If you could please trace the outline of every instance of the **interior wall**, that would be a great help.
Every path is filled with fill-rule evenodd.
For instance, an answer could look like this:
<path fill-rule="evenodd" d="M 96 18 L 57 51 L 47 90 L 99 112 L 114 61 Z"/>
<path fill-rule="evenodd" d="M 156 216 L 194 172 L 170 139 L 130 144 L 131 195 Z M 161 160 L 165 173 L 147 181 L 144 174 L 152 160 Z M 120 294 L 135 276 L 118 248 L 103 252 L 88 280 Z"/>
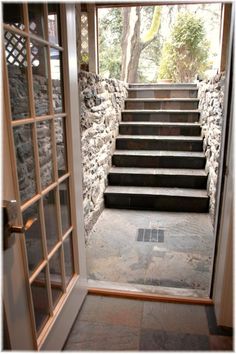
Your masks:
<path fill-rule="evenodd" d="M 231 29 L 229 37 L 229 46 L 227 56 L 228 57 L 225 95 L 226 99 L 225 112 L 225 120 L 223 142 L 224 150 L 222 150 L 221 165 L 217 201 L 216 226 L 216 250 L 214 271 L 213 284 L 213 298 L 215 306 L 215 311 L 218 325 L 224 326 L 233 327 L 233 236 L 233 227 L 234 221 L 233 217 L 234 207 L 234 168 L 233 133 L 235 125 L 233 110 L 234 102 L 234 91 L 233 68 L 234 64 L 233 55 L 234 29 L 234 22 L 235 6 L 233 5 L 231 24 Z"/>

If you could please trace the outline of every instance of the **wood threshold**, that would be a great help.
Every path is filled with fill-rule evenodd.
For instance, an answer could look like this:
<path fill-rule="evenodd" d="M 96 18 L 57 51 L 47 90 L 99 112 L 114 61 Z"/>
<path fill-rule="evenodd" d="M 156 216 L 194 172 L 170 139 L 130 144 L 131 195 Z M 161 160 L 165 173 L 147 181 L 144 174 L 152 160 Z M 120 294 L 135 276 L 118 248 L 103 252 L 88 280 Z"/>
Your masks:
<path fill-rule="evenodd" d="M 104 288 L 92 287 L 88 287 L 88 294 L 93 295 L 107 296 L 114 297 L 127 298 L 136 300 L 149 301 L 165 302 L 178 303 L 193 304 L 200 305 L 198 304 L 205 305 L 212 305 L 214 304 L 212 299 L 208 298 L 192 297 L 178 296 L 166 295 L 152 294 L 143 292 L 141 293 L 133 291 L 117 290 L 108 289 Z"/>

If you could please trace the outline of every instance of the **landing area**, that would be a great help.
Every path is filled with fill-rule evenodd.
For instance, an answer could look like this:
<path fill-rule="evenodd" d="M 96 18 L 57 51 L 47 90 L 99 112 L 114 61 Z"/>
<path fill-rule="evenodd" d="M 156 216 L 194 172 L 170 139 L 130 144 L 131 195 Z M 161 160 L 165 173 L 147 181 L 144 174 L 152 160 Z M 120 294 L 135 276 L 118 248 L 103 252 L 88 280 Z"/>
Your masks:
<path fill-rule="evenodd" d="M 137 289 L 145 292 L 195 296 L 204 298 L 209 296 L 209 290 L 211 274 L 214 239 L 213 238 L 213 230 L 209 214 L 205 213 L 185 213 L 129 210 L 104 209 L 92 231 L 86 250 L 88 277 L 92 285 L 96 281 L 101 281 L 101 287 L 108 282 L 117 283 L 117 289 L 121 285 L 127 284 L 127 289 Z"/>

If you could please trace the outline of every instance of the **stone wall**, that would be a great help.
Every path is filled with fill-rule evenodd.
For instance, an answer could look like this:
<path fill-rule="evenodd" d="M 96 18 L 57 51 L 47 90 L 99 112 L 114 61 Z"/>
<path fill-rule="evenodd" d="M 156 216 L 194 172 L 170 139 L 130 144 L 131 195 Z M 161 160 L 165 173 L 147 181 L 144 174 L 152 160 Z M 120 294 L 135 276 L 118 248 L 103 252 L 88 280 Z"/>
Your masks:
<path fill-rule="evenodd" d="M 206 170 L 209 174 L 207 187 L 210 198 L 210 214 L 214 224 L 216 189 L 219 165 L 221 138 L 223 119 L 223 112 L 224 94 L 225 78 L 225 74 L 218 74 L 209 80 L 198 82 L 198 87 L 199 91 L 198 93 L 200 101 L 199 104 L 199 108 L 201 112 L 200 122 L 201 122 L 203 138 L 203 145 L 206 157 Z"/>
<path fill-rule="evenodd" d="M 127 85 L 120 81 L 113 79 L 106 79 L 94 74 L 81 71 L 79 75 L 80 96 L 81 108 L 81 130 L 83 177 L 83 194 L 85 225 L 86 233 L 88 234 L 103 209 L 103 194 L 107 184 L 107 175 L 111 165 L 111 158 L 114 148 L 115 138 L 118 132 L 118 125 L 121 119 L 121 111 L 124 105 L 124 101 L 127 96 Z"/>

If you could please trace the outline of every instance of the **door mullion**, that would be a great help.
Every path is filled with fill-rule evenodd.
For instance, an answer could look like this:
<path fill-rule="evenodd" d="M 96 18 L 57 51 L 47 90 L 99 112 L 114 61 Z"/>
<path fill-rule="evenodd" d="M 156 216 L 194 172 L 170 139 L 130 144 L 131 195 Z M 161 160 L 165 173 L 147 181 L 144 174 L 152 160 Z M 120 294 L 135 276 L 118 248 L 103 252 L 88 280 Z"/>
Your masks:
<path fill-rule="evenodd" d="M 64 249 L 62 244 L 61 248 L 60 257 L 61 270 L 62 282 L 63 293 L 67 292 L 66 291 L 66 279 L 65 264 Z"/>

